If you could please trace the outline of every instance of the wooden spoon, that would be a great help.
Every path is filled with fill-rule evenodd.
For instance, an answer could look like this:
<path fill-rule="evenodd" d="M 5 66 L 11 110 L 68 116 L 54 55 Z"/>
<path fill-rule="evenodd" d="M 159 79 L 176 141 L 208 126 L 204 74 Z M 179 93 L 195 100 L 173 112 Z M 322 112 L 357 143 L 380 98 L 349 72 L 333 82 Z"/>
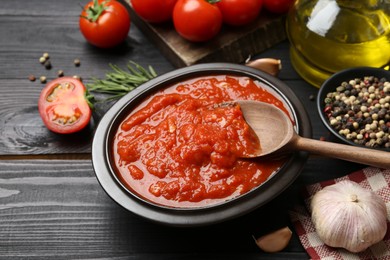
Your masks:
<path fill-rule="evenodd" d="M 289 117 L 284 112 L 273 105 L 266 103 L 255 101 L 234 101 L 233 104 L 239 104 L 243 113 L 245 119 L 259 138 L 261 147 L 256 153 L 244 156 L 247 158 L 258 157 L 285 152 L 298 151 L 305 151 L 320 155 L 368 165 L 381 168 L 390 168 L 390 154 L 389 152 L 335 143 L 316 140 L 302 137 L 297 134 Z"/>

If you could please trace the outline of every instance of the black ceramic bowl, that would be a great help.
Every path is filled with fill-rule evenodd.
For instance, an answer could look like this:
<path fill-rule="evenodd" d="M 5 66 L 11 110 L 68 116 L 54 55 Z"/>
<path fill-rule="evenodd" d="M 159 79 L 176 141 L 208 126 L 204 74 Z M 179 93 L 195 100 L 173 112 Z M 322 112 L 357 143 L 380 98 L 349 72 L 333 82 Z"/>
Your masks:
<path fill-rule="evenodd" d="M 330 125 L 329 121 L 324 111 L 325 107 L 325 103 L 324 101 L 328 93 L 335 92 L 336 89 L 342 82 L 347 81 L 347 82 L 356 78 L 362 79 L 366 76 L 373 76 L 379 78 L 387 78 L 387 80 L 390 80 L 390 71 L 385 70 L 380 68 L 364 67 L 357 67 L 340 71 L 336 73 L 326 80 L 322 85 L 319 90 L 317 97 L 317 109 L 320 117 L 323 123 L 336 139 L 336 141 L 356 146 L 365 147 L 364 145 L 360 145 L 348 139 L 342 135 Z M 373 148 L 375 149 L 389 151 L 389 149 L 385 148 Z"/>
<path fill-rule="evenodd" d="M 271 92 L 282 101 L 296 123 L 296 129 L 302 137 L 311 137 L 311 125 L 303 105 L 289 87 L 276 78 L 260 71 L 242 65 L 222 63 L 212 63 L 192 66 L 172 71 L 149 81 L 120 99 L 104 116 L 101 120 L 96 131 L 93 143 L 92 154 L 93 166 L 98 180 L 105 191 L 113 200 L 126 209 L 144 218 L 158 223 L 175 226 L 190 227 L 213 224 L 232 219 L 252 211 L 270 201 L 292 184 L 301 171 L 307 158 L 307 154 L 302 152 L 291 154 L 286 163 L 264 183 L 247 193 L 225 202 L 212 206 L 193 208 L 171 208 L 155 204 L 145 200 L 125 188 L 120 182 L 116 176 L 115 168 L 110 155 L 110 151 L 115 133 L 122 121 L 139 102 L 159 90 L 188 79 L 204 76 L 223 75 L 247 76 L 253 79 L 264 88 Z"/>

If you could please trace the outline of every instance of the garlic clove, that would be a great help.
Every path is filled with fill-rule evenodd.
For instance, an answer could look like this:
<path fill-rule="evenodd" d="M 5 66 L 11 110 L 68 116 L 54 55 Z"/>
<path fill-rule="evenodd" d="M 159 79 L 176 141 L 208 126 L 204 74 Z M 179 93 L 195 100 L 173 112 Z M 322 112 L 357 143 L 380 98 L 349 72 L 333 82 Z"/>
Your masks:
<path fill-rule="evenodd" d="M 277 76 L 282 68 L 281 60 L 277 59 L 269 58 L 259 58 L 259 59 L 248 61 L 245 65 L 259 70 L 267 73 L 273 76 Z"/>
<path fill-rule="evenodd" d="M 360 252 L 366 249 L 370 246 L 382 240 L 386 233 L 387 225 L 387 214 L 385 202 L 377 194 L 362 187 L 357 183 L 350 181 L 343 181 L 326 187 L 314 195 L 311 201 L 312 219 L 317 232 L 322 241 L 329 246 L 344 248 L 351 252 Z"/>
<path fill-rule="evenodd" d="M 272 253 L 273 252 L 278 252 L 284 249 L 288 244 L 292 236 L 292 233 L 288 226 L 280 229 L 260 237 L 254 240 L 259 248 L 266 252 Z"/>

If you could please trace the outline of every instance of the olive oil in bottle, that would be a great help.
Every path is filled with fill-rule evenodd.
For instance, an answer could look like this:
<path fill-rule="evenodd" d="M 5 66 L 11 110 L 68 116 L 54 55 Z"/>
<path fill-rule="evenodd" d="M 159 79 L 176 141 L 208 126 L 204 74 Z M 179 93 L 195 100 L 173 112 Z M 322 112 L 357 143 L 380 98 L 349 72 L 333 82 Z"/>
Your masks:
<path fill-rule="evenodd" d="M 317 87 L 332 74 L 343 69 L 362 66 L 377 67 L 386 67 L 390 62 L 390 0 L 298 0 L 288 15 L 287 20 L 287 33 L 291 46 L 290 52 L 292 64 L 297 72 L 308 82 Z"/>

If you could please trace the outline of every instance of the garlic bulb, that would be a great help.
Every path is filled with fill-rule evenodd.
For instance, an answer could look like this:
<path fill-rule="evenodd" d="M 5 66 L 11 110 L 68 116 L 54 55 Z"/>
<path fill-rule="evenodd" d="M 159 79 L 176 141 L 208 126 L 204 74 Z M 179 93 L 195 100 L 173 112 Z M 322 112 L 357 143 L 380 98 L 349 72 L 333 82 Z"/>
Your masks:
<path fill-rule="evenodd" d="M 385 202 L 377 195 L 373 192 L 363 188 L 356 183 L 351 181 L 342 181 L 326 187 L 314 195 L 311 202 L 312 219 L 317 232 L 322 241 L 329 246 L 344 248 L 351 252 L 360 252 L 366 249 L 370 246 L 382 240 L 386 233 L 387 225 L 387 215 Z"/>

